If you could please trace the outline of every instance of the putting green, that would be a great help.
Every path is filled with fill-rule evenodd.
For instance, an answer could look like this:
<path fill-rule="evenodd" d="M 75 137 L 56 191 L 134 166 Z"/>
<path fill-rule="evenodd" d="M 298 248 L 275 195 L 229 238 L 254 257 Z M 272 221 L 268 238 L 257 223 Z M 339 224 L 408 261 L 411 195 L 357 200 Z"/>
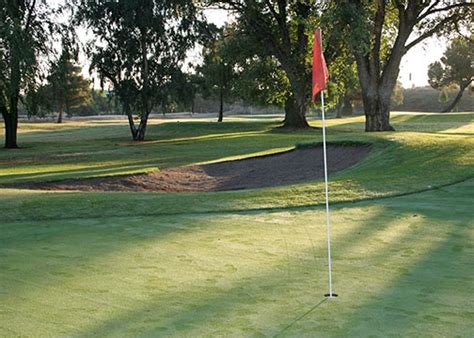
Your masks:
<path fill-rule="evenodd" d="M 0 336 L 215 336 L 474 336 L 473 294 L 474 218 L 472 207 L 474 196 L 474 163 L 470 120 L 460 114 L 460 123 L 450 122 L 446 129 L 436 130 L 428 126 L 438 125 L 415 116 L 406 129 L 428 125 L 424 132 L 406 130 L 398 133 L 366 134 L 350 132 L 360 121 L 354 119 L 332 120 L 329 132 L 333 140 L 372 142 L 376 151 L 358 165 L 334 176 L 331 181 L 332 199 L 337 202 L 332 208 L 334 287 L 340 298 L 324 301 L 323 294 L 327 292 L 326 229 L 320 181 L 295 186 L 239 192 L 185 194 L 95 193 L 51 193 L 11 190 L 0 190 Z M 173 165 L 181 161 L 196 162 L 269 151 L 314 139 L 314 133 L 288 134 L 268 131 L 269 122 L 249 122 L 245 120 L 223 129 L 234 134 L 240 123 L 249 129 L 263 130 L 264 137 L 254 144 L 245 137 L 227 137 L 218 141 L 222 149 L 212 148 L 216 141 L 179 141 L 146 145 L 154 157 L 151 161 Z M 117 153 L 97 154 L 106 145 L 93 125 L 86 125 L 73 133 L 57 135 L 57 131 L 23 132 L 37 148 L 52 152 L 53 142 L 64 140 L 64 151 L 68 156 L 79 150 L 74 142 L 89 144 L 81 156 L 86 163 L 104 163 L 113 156 L 123 164 L 130 146 L 117 147 Z M 39 157 L 26 164 L 34 152 L 32 148 L 11 153 L 1 152 L 2 164 L 16 158 L 19 168 L 3 166 L 0 170 L 3 183 L 10 178 L 34 179 L 42 166 L 54 165 Z M 177 131 L 170 139 L 183 137 L 197 127 L 181 123 L 183 128 L 174 125 L 158 127 Z M 72 162 L 56 159 L 56 165 L 64 166 L 78 177 L 94 175 L 92 171 L 74 172 Z M 398 115 L 403 121 L 396 127 L 403 130 L 405 115 Z M 64 174 L 51 171 L 50 176 L 59 177 Z M 136 157 L 147 157 L 145 150 Z M 125 165 L 116 171 L 129 170 Z M 222 128 L 203 124 L 207 128 Z"/>
<path fill-rule="evenodd" d="M 1 311 L 0 332 L 2 336 L 23 335 L 48 336 L 107 336 L 166 335 L 192 336 L 209 335 L 275 335 L 279 333 L 289 336 L 370 336 L 472 336 L 474 331 L 472 258 L 474 254 L 472 201 L 474 197 L 474 180 L 450 187 L 410 196 L 336 206 L 332 212 L 333 231 L 334 287 L 341 297 L 320 304 L 327 289 L 324 213 L 323 208 L 271 212 L 267 211 L 230 214 L 193 214 L 168 216 L 73 219 L 42 222 L 26 221 L 1 224 Z"/>

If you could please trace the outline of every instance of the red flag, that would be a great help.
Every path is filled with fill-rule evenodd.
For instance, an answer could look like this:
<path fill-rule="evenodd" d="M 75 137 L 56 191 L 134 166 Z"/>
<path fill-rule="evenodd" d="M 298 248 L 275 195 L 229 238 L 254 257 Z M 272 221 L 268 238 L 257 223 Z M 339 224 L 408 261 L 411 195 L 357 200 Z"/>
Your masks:
<path fill-rule="evenodd" d="M 318 28 L 315 32 L 313 50 L 313 58 L 312 81 L 312 98 L 314 103 L 317 94 L 326 88 L 326 83 L 329 78 L 329 75 L 324 57 L 322 50 L 321 30 Z"/>

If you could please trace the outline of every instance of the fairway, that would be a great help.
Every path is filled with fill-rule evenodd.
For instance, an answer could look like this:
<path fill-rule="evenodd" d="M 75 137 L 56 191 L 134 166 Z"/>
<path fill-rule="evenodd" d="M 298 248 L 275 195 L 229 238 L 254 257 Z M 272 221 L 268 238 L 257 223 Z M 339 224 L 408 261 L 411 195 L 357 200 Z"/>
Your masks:
<path fill-rule="evenodd" d="M 0 336 L 127 336 L 289 336 L 301 337 L 474 336 L 474 113 L 442 114 L 393 113 L 392 123 L 398 132 L 362 133 L 363 116 L 328 120 L 328 141 L 340 144 L 370 144 L 371 152 L 355 165 L 330 175 L 334 291 L 340 296 L 332 301 L 324 298 L 327 288 L 327 265 L 324 185 L 321 179 L 278 187 L 218 192 L 166 193 L 110 192 L 66 192 L 13 189 L 9 184 L 40 182 L 142 173 L 187 165 L 199 165 L 320 145 L 322 132 L 318 129 L 294 132 L 276 129 L 278 118 L 235 116 L 220 124 L 205 119 L 151 120 L 145 143 L 130 143 L 125 120 L 70 122 L 60 125 L 45 123 L 20 123 L 21 150 L 0 150 L 0 318 Z M 315 120 L 309 122 L 316 127 L 321 123 Z"/>

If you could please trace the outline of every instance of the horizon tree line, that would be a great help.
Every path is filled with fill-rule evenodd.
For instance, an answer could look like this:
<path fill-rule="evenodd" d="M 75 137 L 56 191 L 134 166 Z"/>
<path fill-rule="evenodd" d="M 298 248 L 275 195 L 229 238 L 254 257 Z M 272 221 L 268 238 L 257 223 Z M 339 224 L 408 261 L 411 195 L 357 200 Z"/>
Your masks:
<path fill-rule="evenodd" d="M 190 101 L 199 88 L 206 88 L 208 93 L 219 96 L 222 106 L 226 97 L 240 96 L 264 103 L 277 103 L 285 108 L 284 128 L 309 128 L 306 117 L 310 104 L 311 49 L 314 29 L 322 26 L 329 64 L 333 78 L 328 88 L 338 109 L 349 109 L 351 98 L 360 94 L 363 103 L 367 132 L 394 130 L 390 123 L 390 104 L 399 73 L 402 58 L 410 49 L 432 36 L 461 36 L 466 28 L 471 29 L 474 12 L 474 4 L 466 2 L 411 0 L 372 1 L 354 0 L 335 1 L 285 0 L 212 0 L 197 2 L 191 0 L 75 1 L 58 8 L 50 6 L 45 0 L 0 0 L 0 108 L 5 126 L 5 148 L 17 148 L 18 108 L 20 101 L 27 103 L 28 94 L 37 93 L 47 77 L 60 112 L 68 109 L 78 100 L 85 100 L 86 80 L 79 76 L 73 47 L 65 48 L 64 33 L 67 28 L 55 19 L 56 15 L 71 11 L 73 28 L 83 26 L 90 30 L 95 38 L 84 49 L 93 70 L 104 84 L 112 88 L 117 100 L 127 115 L 133 140 L 140 141 L 145 139 L 148 118 L 154 106 L 168 106 L 177 98 Z M 460 86 L 460 95 L 468 87 L 467 80 L 456 82 L 447 70 L 453 68 L 446 64 L 431 66 L 433 83 L 440 87 L 455 82 Z M 209 8 L 221 8 L 232 14 L 233 23 L 220 30 L 206 21 L 203 11 Z M 204 63 L 195 69 L 195 75 L 183 72 L 186 53 L 198 44 L 204 46 Z M 55 68 L 50 66 L 49 79 L 42 66 L 42 60 L 55 56 L 53 42 L 62 39 L 64 43 Z M 219 121 L 223 117 L 220 108 Z"/>

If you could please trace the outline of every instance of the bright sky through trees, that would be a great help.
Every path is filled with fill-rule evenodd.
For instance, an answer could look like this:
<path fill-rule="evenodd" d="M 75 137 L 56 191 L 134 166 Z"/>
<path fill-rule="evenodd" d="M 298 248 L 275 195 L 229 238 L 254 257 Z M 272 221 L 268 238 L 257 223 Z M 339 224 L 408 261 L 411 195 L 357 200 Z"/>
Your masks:
<path fill-rule="evenodd" d="M 426 40 L 426 42 L 416 46 L 408 52 L 402 61 L 399 78 L 404 88 L 410 88 L 413 86 L 428 86 L 428 81 L 427 70 L 429 64 L 439 59 L 442 55 L 446 47 L 446 40 L 433 37 Z M 217 9 L 206 10 L 206 16 L 209 21 L 221 27 L 228 19 L 227 11 Z M 199 53 L 201 49 L 198 47 L 193 51 L 189 53 L 189 61 L 195 62 L 200 58 Z M 91 38 L 84 29 L 79 29 L 79 37 L 83 43 Z M 63 3 L 63 0 L 47 0 L 52 4 L 58 4 Z M 88 64 L 86 64 L 83 74 L 88 75 Z M 85 61 L 83 57 L 81 61 L 84 65 Z"/>
<path fill-rule="evenodd" d="M 425 43 L 421 43 L 410 50 L 403 59 L 400 71 L 400 80 L 404 88 L 410 88 L 413 86 L 428 86 L 428 81 L 427 70 L 429 64 L 439 59 L 442 55 L 446 47 L 446 41 L 443 39 L 438 39 L 436 36 L 431 38 L 427 39 Z M 226 11 L 218 9 L 208 10 L 206 14 L 209 21 L 219 26 L 222 26 L 228 18 Z"/>

